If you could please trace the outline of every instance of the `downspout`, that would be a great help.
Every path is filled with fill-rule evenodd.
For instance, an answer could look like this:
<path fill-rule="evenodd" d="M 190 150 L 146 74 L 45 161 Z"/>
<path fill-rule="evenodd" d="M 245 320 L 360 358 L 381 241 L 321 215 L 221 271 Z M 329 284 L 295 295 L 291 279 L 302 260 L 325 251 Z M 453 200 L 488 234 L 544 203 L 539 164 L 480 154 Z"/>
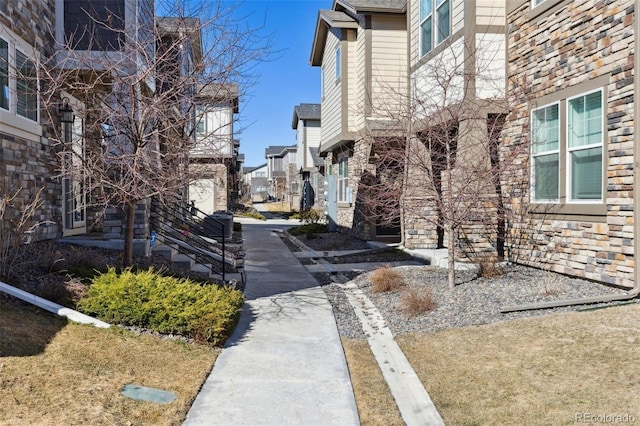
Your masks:
<path fill-rule="evenodd" d="M 568 306 L 630 300 L 636 298 L 640 293 L 640 268 L 638 264 L 640 251 L 640 236 L 638 230 L 640 226 L 640 196 L 638 196 L 640 185 L 640 104 L 637 97 L 640 93 L 640 54 L 638 54 L 638 49 L 640 45 L 640 19 L 638 19 L 638 13 L 640 13 L 640 0 L 636 0 L 634 6 L 634 49 L 635 53 L 634 58 L 634 172 L 633 178 L 634 190 L 634 228 L 634 282 L 633 286 L 627 293 L 615 295 L 601 296 L 545 302 L 522 305 L 516 305 L 506 306 L 500 309 L 501 313 L 552 308 Z"/>

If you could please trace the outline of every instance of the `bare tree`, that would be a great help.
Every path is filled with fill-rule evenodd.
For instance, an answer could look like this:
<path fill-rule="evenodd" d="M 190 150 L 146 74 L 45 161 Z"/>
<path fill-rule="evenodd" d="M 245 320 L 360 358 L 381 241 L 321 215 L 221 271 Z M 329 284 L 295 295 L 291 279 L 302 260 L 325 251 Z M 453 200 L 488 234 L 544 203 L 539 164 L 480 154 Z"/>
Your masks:
<path fill-rule="evenodd" d="M 494 66 L 491 55 L 447 45 L 443 53 L 428 60 L 410 80 L 411 94 L 406 96 L 403 108 L 378 109 L 385 127 L 373 129 L 367 137 L 371 147 L 369 174 L 360 180 L 359 200 L 380 223 L 392 223 L 401 211 L 404 243 L 408 246 L 407 233 L 420 234 L 421 242 L 431 248 L 448 248 L 448 281 L 451 289 L 455 286 L 455 259 L 463 256 L 474 263 L 493 262 L 504 255 L 505 221 L 501 180 L 506 168 L 518 166 L 512 160 L 517 154 L 511 151 L 508 156 L 499 149 L 500 135 L 508 110 L 504 92 L 504 77 L 492 70 Z M 475 66 L 469 66 L 469 58 L 474 58 Z M 482 84 L 483 96 L 478 96 Z M 486 59 L 487 64 L 482 64 L 480 58 Z"/>
<path fill-rule="evenodd" d="M 75 28 L 65 28 L 64 38 L 60 39 L 56 55 L 37 64 L 40 106 L 49 124 L 50 142 L 57 147 L 61 177 L 71 177 L 80 203 L 102 209 L 112 205 L 123 208 L 126 215 L 124 264 L 132 264 L 134 229 L 137 203 L 154 197 L 165 203 L 186 193 L 189 183 L 198 178 L 190 172 L 188 157 L 195 146 L 195 134 L 198 127 L 198 100 L 210 100 L 211 104 L 234 102 L 242 91 L 255 81 L 254 66 L 269 55 L 269 38 L 261 35 L 259 28 L 250 28 L 234 9 L 219 3 L 202 2 L 208 6 L 192 7 L 193 2 L 156 2 L 156 11 L 168 13 L 166 18 L 154 18 L 152 1 L 147 1 L 147 11 L 141 6 L 137 18 L 132 21 L 122 10 L 92 9 L 92 2 L 86 2 L 85 23 Z M 75 116 L 83 118 L 81 123 L 60 117 L 71 106 Z M 220 148 L 217 137 L 211 137 L 211 147 L 197 146 L 214 152 Z M 213 134 L 220 129 L 206 129 Z"/>

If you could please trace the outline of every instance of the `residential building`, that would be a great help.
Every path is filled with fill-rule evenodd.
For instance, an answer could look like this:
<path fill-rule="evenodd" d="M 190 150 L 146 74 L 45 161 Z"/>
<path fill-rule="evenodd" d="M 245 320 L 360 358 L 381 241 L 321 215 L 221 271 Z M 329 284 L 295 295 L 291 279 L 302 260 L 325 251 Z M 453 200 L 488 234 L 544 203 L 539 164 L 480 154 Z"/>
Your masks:
<path fill-rule="evenodd" d="M 404 189 L 404 245 L 409 248 L 439 249 L 454 243 L 461 258 L 482 256 L 499 257 L 503 255 L 504 225 L 500 215 L 499 179 L 492 179 L 496 174 L 495 152 L 505 114 L 505 2 L 498 0 L 408 0 L 409 40 L 409 60 L 411 91 L 408 108 L 411 112 L 411 128 L 407 160 L 408 185 Z M 448 226 L 450 235 L 444 235 Z"/>
<path fill-rule="evenodd" d="M 267 160 L 267 175 L 269 198 L 278 201 L 286 201 L 291 204 L 294 197 L 299 196 L 299 186 L 297 185 L 296 154 L 297 148 L 295 144 L 291 146 L 268 146 L 265 151 L 265 156 Z"/>
<path fill-rule="evenodd" d="M 249 189 L 250 199 L 254 202 L 264 202 L 268 200 L 269 194 L 269 184 L 267 176 L 268 167 L 266 163 L 262 165 L 254 167 L 244 167 L 244 185 Z"/>
<path fill-rule="evenodd" d="M 324 161 L 318 154 L 321 134 L 321 104 L 313 104 L 303 103 L 294 107 L 292 122 L 292 128 L 296 131 L 297 151 L 295 167 L 299 176 L 295 184 L 298 188 L 291 193 L 296 194 L 292 200 L 292 205 L 301 210 L 312 207 L 324 210 L 324 194 L 325 190 Z"/>
<path fill-rule="evenodd" d="M 636 281 L 637 225 L 637 202 L 633 192 L 638 178 L 637 167 L 639 113 L 634 101 L 640 96 L 637 75 L 640 70 L 637 49 L 639 38 L 637 15 L 638 3 L 630 0 L 612 2 L 551 0 L 537 1 L 520 0 L 507 2 L 508 49 L 507 54 L 510 112 L 505 126 L 502 155 L 521 166 L 503 178 L 508 227 L 506 247 L 510 259 L 537 267 L 624 287 L 632 287 Z"/>
<path fill-rule="evenodd" d="M 196 100 L 196 126 L 195 130 L 196 142 L 190 153 L 190 170 L 193 180 L 189 188 L 189 198 L 197 208 L 207 214 L 212 214 L 217 211 L 224 211 L 231 210 L 233 203 L 237 201 L 238 149 L 239 141 L 235 139 L 233 126 L 239 106 L 237 85 L 211 85 L 199 88 Z"/>
<path fill-rule="evenodd" d="M 58 237 L 67 229 L 63 222 L 63 205 L 62 182 L 56 178 L 59 169 L 54 151 L 54 144 L 50 141 L 47 127 L 43 125 L 46 115 L 36 94 L 36 86 L 28 77 L 37 74 L 36 64 L 53 56 L 55 43 L 51 36 L 55 27 L 55 2 L 50 0 L 16 2 L 0 2 L 0 191 L 7 196 L 20 190 L 16 201 L 28 203 L 41 190 L 43 204 L 36 210 L 35 219 L 42 223 L 36 230 L 36 238 L 47 239 Z M 7 221 L 11 212 L 5 211 L 4 216 Z M 78 217 L 78 222 L 84 221 L 84 217 Z M 73 125 L 79 125 L 78 120 Z"/>
<path fill-rule="evenodd" d="M 391 227 L 383 226 L 368 204 L 366 191 L 361 183 L 362 176 L 379 177 L 373 144 L 395 139 L 405 134 L 398 124 L 398 116 L 404 112 L 408 87 L 407 62 L 407 34 L 406 1 L 397 0 L 379 1 L 350 1 L 336 0 L 331 10 L 319 10 L 310 60 L 311 65 L 321 68 L 321 135 L 319 155 L 325 159 L 325 171 L 327 183 L 327 215 L 330 224 L 364 239 L 387 237 L 398 238 L 400 232 L 399 223 Z M 394 218 L 399 216 L 399 208 L 391 213 Z"/>

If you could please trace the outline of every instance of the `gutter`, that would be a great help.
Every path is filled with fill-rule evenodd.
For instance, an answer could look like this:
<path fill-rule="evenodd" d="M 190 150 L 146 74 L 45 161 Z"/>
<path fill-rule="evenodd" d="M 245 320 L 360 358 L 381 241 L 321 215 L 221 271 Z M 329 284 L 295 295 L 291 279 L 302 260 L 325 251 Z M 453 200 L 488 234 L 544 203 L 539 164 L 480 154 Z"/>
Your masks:
<path fill-rule="evenodd" d="M 500 309 L 501 313 L 541 309 L 587 304 L 602 303 L 618 301 L 626 301 L 636 298 L 640 293 L 640 272 L 639 263 L 640 245 L 639 236 L 640 219 L 639 215 L 640 209 L 640 196 L 637 195 L 639 191 L 635 191 L 634 196 L 634 259 L 635 263 L 634 268 L 634 283 L 632 288 L 625 294 L 589 297 L 585 298 L 562 300 L 550 302 L 535 303 L 526 305 L 514 305 L 506 306 Z M 634 171 L 633 180 L 634 188 L 640 188 L 640 103 L 637 98 L 640 94 L 640 55 L 636 54 L 634 58 L 634 151 Z M 634 48 L 637 50 L 640 45 L 640 19 L 638 19 L 638 13 L 640 13 L 640 0 L 636 0 L 634 4 L 634 22 L 633 26 L 634 36 Z"/>

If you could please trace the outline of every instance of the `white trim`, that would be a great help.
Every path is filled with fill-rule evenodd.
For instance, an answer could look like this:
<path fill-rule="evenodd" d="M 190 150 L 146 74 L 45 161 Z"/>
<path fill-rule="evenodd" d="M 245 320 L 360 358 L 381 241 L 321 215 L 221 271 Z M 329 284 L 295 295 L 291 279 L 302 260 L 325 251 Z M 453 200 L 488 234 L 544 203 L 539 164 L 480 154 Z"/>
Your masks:
<path fill-rule="evenodd" d="M 558 154 L 558 167 L 560 164 L 562 144 L 561 135 L 561 111 L 560 102 L 557 101 L 531 109 L 530 114 L 530 129 L 531 141 L 530 154 L 532 161 L 530 169 L 530 201 L 536 203 L 557 204 L 560 198 L 561 178 L 560 167 L 558 173 L 558 198 L 552 199 L 541 199 L 539 200 L 535 198 L 535 158 L 537 157 Z M 535 143 L 533 137 L 534 128 L 533 130 L 534 112 L 545 109 L 553 106 L 557 106 L 558 120 L 558 145 L 557 149 L 538 153 L 534 153 L 534 147 Z"/>

